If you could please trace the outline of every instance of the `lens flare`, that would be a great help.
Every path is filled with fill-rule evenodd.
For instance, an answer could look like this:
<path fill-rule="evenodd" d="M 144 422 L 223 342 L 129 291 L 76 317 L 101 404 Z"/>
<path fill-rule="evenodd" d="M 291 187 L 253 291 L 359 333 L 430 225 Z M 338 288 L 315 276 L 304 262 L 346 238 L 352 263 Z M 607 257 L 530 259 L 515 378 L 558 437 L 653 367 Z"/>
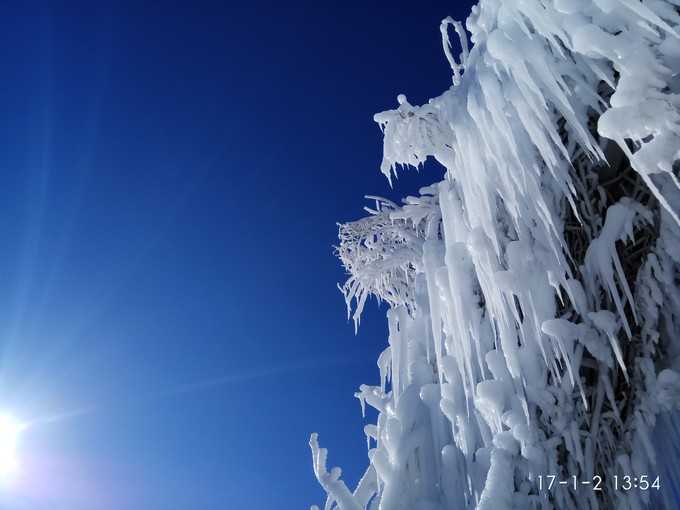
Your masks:
<path fill-rule="evenodd" d="M 12 417 L 5 415 L 0 415 L 0 476 L 4 477 L 10 474 L 16 470 L 18 464 L 17 453 L 17 447 L 20 434 L 24 429 L 25 425 L 16 421 Z"/>

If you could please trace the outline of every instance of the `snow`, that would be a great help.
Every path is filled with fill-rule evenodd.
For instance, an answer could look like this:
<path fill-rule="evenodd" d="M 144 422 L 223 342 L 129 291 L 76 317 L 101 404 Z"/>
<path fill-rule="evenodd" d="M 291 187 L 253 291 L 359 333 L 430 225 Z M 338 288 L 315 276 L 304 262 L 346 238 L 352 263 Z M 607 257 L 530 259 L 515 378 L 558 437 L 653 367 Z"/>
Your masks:
<path fill-rule="evenodd" d="M 398 204 L 376 197 L 365 219 L 340 225 L 338 254 L 349 276 L 341 289 L 356 327 L 369 295 L 388 303 L 389 344 L 378 360 L 379 386 L 361 385 L 357 398 L 378 410 L 378 422 L 365 427 L 370 460 L 366 474 L 353 494 L 342 482 L 339 469 L 325 470 L 327 452 L 311 437 L 315 474 L 328 494 L 327 509 L 461 509 L 484 508 L 633 509 L 674 507 L 680 476 L 680 189 L 678 174 L 680 154 L 680 17 L 675 3 L 661 0 L 523 1 L 482 0 L 466 21 L 471 48 L 462 24 L 447 17 L 440 25 L 444 52 L 452 71 L 452 87 L 422 106 L 412 105 L 400 94 L 397 108 L 374 116 L 384 135 L 382 171 L 389 180 L 406 166 L 420 167 L 431 157 L 447 168 L 445 178 Z M 659 490 L 613 491 L 614 476 L 663 477 Z M 602 492 L 556 484 L 551 490 L 539 489 L 537 477 L 549 475 L 561 480 L 603 478 Z M 450 36 L 455 30 L 461 47 L 458 57 Z"/>

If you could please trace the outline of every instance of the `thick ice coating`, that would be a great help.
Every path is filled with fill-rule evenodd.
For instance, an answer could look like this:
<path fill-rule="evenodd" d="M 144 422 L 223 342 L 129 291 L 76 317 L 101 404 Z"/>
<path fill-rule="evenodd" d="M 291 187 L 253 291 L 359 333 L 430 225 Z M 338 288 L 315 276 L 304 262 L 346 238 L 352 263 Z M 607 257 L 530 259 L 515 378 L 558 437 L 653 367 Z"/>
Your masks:
<path fill-rule="evenodd" d="M 482 0 L 465 23 L 473 46 L 469 49 L 462 26 L 447 17 L 441 28 L 444 51 L 451 68 L 453 87 L 418 107 L 400 95 L 397 108 L 374 116 L 384 133 L 383 173 L 389 178 L 404 166 L 418 166 L 433 157 L 447 169 L 444 179 L 398 205 L 378 198 L 366 219 L 341 225 L 338 253 L 350 277 L 341 289 L 357 323 L 370 294 L 388 303 L 389 343 L 379 362 L 379 386 L 362 385 L 356 396 L 379 411 L 376 426 L 366 427 L 370 467 L 354 493 L 341 482 L 338 471 L 325 471 L 326 452 L 312 439 L 317 477 L 328 493 L 327 509 L 543 509 L 676 508 L 680 470 L 680 168 L 680 8 L 676 0 L 521 1 Z M 649 480 L 650 490 L 614 490 L 614 476 Z M 461 51 L 457 59 L 450 38 L 454 30 L 461 36 Z M 570 483 L 544 487 L 547 475 Z M 601 477 L 600 491 L 585 483 Z"/>

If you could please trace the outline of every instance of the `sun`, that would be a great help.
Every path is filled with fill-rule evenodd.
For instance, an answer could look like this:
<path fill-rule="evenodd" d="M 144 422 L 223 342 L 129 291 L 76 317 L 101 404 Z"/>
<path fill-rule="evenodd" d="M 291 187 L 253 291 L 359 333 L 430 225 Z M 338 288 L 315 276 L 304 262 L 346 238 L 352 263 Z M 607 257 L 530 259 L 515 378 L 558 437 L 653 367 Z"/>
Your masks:
<path fill-rule="evenodd" d="M 21 433 L 27 426 L 19 422 L 8 415 L 0 415 L 0 476 L 4 477 L 10 474 L 16 470 L 18 462 L 17 455 L 17 449 L 19 437 Z"/>

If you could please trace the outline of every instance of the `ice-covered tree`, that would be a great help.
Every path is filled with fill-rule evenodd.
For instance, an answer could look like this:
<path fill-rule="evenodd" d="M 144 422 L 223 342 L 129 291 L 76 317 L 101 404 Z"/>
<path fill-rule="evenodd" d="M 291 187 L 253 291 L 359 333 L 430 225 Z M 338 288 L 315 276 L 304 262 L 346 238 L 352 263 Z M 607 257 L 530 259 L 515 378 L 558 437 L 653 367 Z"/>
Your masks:
<path fill-rule="evenodd" d="M 378 360 L 380 385 L 361 385 L 357 398 L 378 410 L 377 424 L 366 426 L 370 462 L 365 475 L 353 493 L 341 480 L 339 468 L 326 471 L 326 451 L 311 437 L 315 474 L 329 495 L 326 508 L 402 510 L 539 508 L 574 509 L 676 508 L 680 499 L 680 36 L 680 3 L 676 0 L 482 0 L 466 21 L 473 48 L 469 49 L 463 26 L 448 18 L 441 25 L 445 54 L 452 68 L 453 87 L 423 106 L 413 106 L 401 95 L 396 109 L 375 115 L 384 133 L 383 173 L 390 179 L 403 165 L 419 166 L 430 156 L 447 168 L 445 178 L 398 205 L 378 198 L 366 219 L 341 225 L 338 253 L 350 277 L 342 288 L 356 324 L 369 295 L 388 303 L 389 344 Z M 448 38 L 455 30 L 461 43 L 460 56 Z"/>

